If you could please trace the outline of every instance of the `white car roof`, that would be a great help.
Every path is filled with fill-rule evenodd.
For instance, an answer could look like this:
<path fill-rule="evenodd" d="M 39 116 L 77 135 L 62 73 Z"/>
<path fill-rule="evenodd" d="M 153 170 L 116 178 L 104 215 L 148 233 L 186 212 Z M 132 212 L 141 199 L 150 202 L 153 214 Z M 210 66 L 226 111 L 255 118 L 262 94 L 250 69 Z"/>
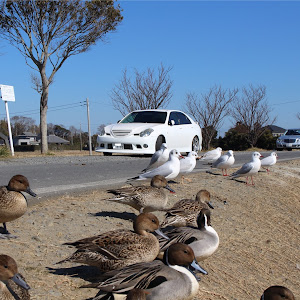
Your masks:
<path fill-rule="evenodd" d="M 171 112 L 175 111 L 182 112 L 182 111 L 174 109 L 146 109 L 142 110 L 135 110 L 131 112 L 135 112 L 148 111 L 152 111 L 165 112 Z"/>

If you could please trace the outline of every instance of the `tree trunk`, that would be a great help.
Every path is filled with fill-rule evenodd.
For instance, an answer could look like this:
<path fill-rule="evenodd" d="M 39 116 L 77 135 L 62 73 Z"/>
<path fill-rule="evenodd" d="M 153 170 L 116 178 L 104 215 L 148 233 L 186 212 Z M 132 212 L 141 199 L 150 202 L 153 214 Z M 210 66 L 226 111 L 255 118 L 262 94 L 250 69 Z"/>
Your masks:
<path fill-rule="evenodd" d="M 41 142 L 41 152 L 42 154 L 46 154 L 48 153 L 48 149 L 47 130 L 47 111 L 48 107 L 47 105 L 48 97 L 48 93 L 49 89 L 48 84 L 45 88 L 44 86 L 43 92 L 41 96 L 40 105 L 40 122 Z"/>

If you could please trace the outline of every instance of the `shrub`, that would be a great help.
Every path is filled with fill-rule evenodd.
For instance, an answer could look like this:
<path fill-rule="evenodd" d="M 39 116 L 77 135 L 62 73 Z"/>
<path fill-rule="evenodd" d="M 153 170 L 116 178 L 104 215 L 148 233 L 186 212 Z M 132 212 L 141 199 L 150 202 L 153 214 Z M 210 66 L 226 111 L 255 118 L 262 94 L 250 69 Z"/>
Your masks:
<path fill-rule="evenodd" d="M 8 157 L 10 154 L 9 149 L 5 146 L 0 146 L 0 157 Z"/>

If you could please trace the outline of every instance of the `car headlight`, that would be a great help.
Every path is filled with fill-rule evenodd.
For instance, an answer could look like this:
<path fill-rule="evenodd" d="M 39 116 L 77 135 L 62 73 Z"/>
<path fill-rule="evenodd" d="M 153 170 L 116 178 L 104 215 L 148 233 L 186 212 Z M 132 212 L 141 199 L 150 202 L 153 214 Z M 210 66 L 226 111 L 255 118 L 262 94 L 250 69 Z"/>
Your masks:
<path fill-rule="evenodd" d="M 140 137 L 146 137 L 150 135 L 154 130 L 151 128 L 149 128 L 145 130 L 141 132 L 140 132 L 139 136 L 140 134 Z"/>
<path fill-rule="evenodd" d="M 280 139 L 277 140 L 278 143 L 282 143 L 284 141 Z"/>
<path fill-rule="evenodd" d="M 296 141 L 296 143 L 299 143 L 300 142 L 300 138 L 297 138 Z"/>

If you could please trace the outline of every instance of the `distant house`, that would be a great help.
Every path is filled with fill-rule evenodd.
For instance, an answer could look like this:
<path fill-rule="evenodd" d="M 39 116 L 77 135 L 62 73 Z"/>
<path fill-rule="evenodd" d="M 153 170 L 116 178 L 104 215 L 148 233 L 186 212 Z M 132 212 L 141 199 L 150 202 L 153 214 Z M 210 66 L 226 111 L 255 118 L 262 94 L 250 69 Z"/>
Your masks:
<path fill-rule="evenodd" d="M 24 132 L 23 134 L 16 136 L 13 138 L 13 142 L 14 146 L 29 145 L 39 145 L 39 142 L 37 140 L 37 134 L 35 134 L 31 132 Z"/>
<path fill-rule="evenodd" d="M 19 135 L 13 138 L 14 146 L 29 145 L 39 145 L 41 141 L 40 136 L 31 132 L 25 132 L 21 135 Z M 59 145 L 66 144 L 70 144 L 70 142 L 66 140 L 55 135 L 51 135 L 47 136 L 48 144 L 54 144 Z"/>
<path fill-rule="evenodd" d="M 274 137 L 277 137 L 283 135 L 286 131 L 286 129 L 280 127 L 275 125 L 270 125 L 266 126 L 271 132 Z"/>
<path fill-rule="evenodd" d="M 47 135 L 48 144 L 52 144 L 61 145 L 65 144 L 66 145 L 71 143 L 69 141 L 55 135 L 51 135 L 51 133 L 48 137 Z"/>

